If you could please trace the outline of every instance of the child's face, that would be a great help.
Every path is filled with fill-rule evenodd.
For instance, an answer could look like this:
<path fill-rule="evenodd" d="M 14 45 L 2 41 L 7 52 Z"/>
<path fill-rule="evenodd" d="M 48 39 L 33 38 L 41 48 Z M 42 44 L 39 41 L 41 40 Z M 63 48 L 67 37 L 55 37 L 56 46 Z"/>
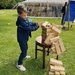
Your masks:
<path fill-rule="evenodd" d="M 25 20 L 27 18 L 27 14 L 28 13 L 24 12 L 19 16 Z"/>

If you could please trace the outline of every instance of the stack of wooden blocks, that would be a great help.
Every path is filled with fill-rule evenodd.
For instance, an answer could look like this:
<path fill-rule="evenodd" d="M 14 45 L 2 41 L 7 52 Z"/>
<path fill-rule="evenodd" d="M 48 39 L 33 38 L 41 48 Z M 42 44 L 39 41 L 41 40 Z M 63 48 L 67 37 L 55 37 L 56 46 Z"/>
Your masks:
<path fill-rule="evenodd" d="M 61 34 L 61 29 L 62 27 L 48 22 L 47 21 L 43 23 L 41 27 L 42 27 L 42 43 L 44 43 L 48 45 L 52 45 L 51 52 L 54 56 L 56 56 L 63 52 L 64 51 L 65 51 L 64 45 L 61 38 L 59 36 L 60 32 Z"/>
<path fill-rule="evenodd" d="M 42 27 L 42 42 L 48 45 L 51 44 L 50 39 L 59 35 L 60 32 L 61 34 L 61 26 L 58 26 L 53 24 L 46 21 L 46 22 L 43 23 L 41 27 Z"/>
<path fill-rule="evenodd" d="M 47 21 L 43 23 L 41 27 L 42 27 L 42 42 L 44 43 L 47 37 L 50 35 L 51 31 L 51 26 Z M 47 41 L 47 43 L 48 43 L 48 42 Z"/>
<path fill-rule="evenodd" d="M 54 56 L 56 56 L 60 54 L 65 51 L 65 48 L 61 38 L 58 36 L 57 37 L 50 39 L 51 43 L 52 43 L 51 52 Z"/>
<path fill-rule="evenodd" d="M 48 75 L 65 75 L 65 68 L 63 67 L 63 63 L 62 62 L 51 58 L 49 62 L 49 68 Z"/>

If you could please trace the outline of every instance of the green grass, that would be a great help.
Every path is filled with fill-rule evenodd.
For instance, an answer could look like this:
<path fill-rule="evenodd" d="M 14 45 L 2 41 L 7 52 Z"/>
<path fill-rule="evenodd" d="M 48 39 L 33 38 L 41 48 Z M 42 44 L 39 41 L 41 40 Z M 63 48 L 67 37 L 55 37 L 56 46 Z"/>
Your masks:
<path fill-rule="evenodd" d="M 17 15 L 16 10 L 0 10 L 0 75 L 47 75 L 48 62 L 50 57 L 54 57 L 52 55 L 48 56 L 46 56 L 46 67 L 43 71 L 42 66 L 42 52 L 38 52 L 38 59 L 35 60 L 34 58 L 35 52 L 35 38 L 40 35 L 41 35 L 41 28 L 38 28 L 40 29 L 34 32 L 32 32 L 32 38 L 29 40 L 28 45 L 29 45 L 28 54 L 29 55 L 32 57 L 29 59 L 24 60 L 24 66 L 28 69 L 24 72 L 22 72 L 18 70 L 15 66 L 15 64 L 17 61 L 20 54 L 20 49 L 16 39 L 16 30 L 17 28 L 15 23 L 17 18 Z M 73 26 L 69 31 L 65 31 L 63 30 L 61 34 L 60 35 L 60 36 L 63 40 L 66 50 L 67 51 L 63 52 L 60 56 L 59 54 L 59 60 L 61 60 L 64 64 L 65 69 L 66 67 L 66 71 L 67 75 L 75 75 L 75 26 Z M 42 18 L 37 19 L 33 18 L 34 19 L 30 18 L 30 20 L 38 22 L 44 21 L 48 21 L 53 23 L 61 25 L 60 24 L 61 20 L 59 19 L 40 19 Z"/>

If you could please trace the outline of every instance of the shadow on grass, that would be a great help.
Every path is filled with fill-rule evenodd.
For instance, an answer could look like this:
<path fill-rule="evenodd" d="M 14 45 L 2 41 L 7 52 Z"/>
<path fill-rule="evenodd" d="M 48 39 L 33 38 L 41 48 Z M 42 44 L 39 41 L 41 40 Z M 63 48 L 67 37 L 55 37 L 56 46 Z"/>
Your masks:
<path fill-rule="evenodd" d="M 25 66 L 27 70 L 24 72 L 22 72 L 16 68 L 16 64 L 13 62 L 15 61 L 7 63 L 1 66 L 0 69 L 0 75 L 45 75 L 45 69 L 42 68 L 42 62 L 40 58 L 38 59 L 25 59 L 24 62 L 24 66 Z"/>

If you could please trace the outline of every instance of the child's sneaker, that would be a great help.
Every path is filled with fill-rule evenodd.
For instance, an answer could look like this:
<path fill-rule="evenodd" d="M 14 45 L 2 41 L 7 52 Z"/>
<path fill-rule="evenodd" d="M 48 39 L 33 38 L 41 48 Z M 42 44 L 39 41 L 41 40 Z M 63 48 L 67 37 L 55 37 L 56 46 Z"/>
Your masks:
<path fill-rule="evenodd" d="M 16 66 L 19 70 L 24 71 L 27 69 L 22 65 L 19 65 L 17 64 Z"/>
<path fill-rule="evenodd" d="M 27 56 L 24 58 L 28 58 L 26 59 L 31 58 L 31 56 Z"/>

